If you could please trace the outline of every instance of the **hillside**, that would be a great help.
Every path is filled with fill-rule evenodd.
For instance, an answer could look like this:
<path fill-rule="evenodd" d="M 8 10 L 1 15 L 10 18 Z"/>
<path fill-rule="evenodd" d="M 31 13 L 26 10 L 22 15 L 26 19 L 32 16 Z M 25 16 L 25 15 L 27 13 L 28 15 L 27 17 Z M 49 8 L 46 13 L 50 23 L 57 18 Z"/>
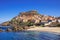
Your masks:
<path fill-rule="evenodd" d="M 43 21 L 54 20 L 55 18 L 51 16 L 47 16 L 39 14 L 36 10 L 32 10 L 32 11 L 23 12 L 19 13 L 19 15 L 10 20 L 12 21 L 9 22 L 5 22 L 1 24 L 5 25 L 4 24 L 6 25 L 13 23 L 11 24 L 16 23 L 16 25 L 18 21 L 19 22 L 23 22 L 34 21 L 32 22 L 39 23 L 41 21 Z M 11 22 L 12 23 L 10 23 L 10 22 Z M 16 22 L 16 21 L 17 21 L 17 22 Z"/>
<path fill-rule="evenodd" d="M 9 21 L 2 23 L 2 26 L 11 26 L 22 29 L 23 27 L 24 29 L 34 25 L 40 25 L 38 26 L 43 25 L 44 27 L 46 23 L 47 24 L 48 22 L 48 24 L 53 22 L 57 22 L 57 18 L 56 18 L 52 16 L 43 15 L 39 13 L 35 10 L 32 10 L 30 11 L 18 13 L 20 14 L 11 19 L 11 21 Z M 26 26 L 26 27 L 25 28 L 25 26 Z"/>

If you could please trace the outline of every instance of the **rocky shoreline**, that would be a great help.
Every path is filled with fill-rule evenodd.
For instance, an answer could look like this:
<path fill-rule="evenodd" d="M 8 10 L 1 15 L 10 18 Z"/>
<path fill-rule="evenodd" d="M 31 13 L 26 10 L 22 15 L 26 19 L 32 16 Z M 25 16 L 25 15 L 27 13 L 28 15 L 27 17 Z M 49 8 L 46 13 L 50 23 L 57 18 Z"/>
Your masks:
<path fill-rule="evenodd" d="M 7 28 L 9 29 L 4 30 L 0 29 L 0 32 L 16 32 L 27 31 L 33 31 L 44 32 L 48 32 L 59 33 L 60 35 L 60 27 L 31 27 L 31 28 L 24 30 L 14 30 Z"/>

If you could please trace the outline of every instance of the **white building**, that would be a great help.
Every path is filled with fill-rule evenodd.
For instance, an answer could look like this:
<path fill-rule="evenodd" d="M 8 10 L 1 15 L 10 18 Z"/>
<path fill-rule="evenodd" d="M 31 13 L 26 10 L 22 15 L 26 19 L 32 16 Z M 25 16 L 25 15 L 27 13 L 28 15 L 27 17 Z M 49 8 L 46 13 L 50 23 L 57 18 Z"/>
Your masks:
<path fill-rule="evenodd" d="M 60 23 L 60 19 L 58 19 L 59 24 Z"/>

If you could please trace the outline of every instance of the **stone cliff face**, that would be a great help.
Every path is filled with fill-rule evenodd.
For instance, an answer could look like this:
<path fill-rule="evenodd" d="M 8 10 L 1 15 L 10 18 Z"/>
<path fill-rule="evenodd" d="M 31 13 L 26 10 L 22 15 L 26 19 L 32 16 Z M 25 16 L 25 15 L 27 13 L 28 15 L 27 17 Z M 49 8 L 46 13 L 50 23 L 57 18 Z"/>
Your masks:
<path fill-rule="evenodd" d="M 32 10 L 32 11 L 23 12 L 19 13 L 19 15 L 13 18 L 11 21 L 2 23 L 2 25 L 9 25 L 20 26 L 20 24 L 25 23 L 26 25 L 27 22 L 38 23 L 43 22 L 47 22 L 49 20 L 55 20 L 56 18 L 51 16 L 47 16 L 39 14 L 36 10 Z"/>

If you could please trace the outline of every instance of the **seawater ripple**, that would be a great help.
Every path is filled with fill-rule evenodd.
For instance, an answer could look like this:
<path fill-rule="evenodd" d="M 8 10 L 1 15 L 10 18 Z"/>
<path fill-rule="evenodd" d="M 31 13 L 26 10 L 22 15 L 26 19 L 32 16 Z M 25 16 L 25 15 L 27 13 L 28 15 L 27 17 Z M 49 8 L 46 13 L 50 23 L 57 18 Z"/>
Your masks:
<path fill-rule="evenodd" d="M 57 35 L 53 33 L 46 32 L 42 32 L 30 31 L 25 31 L 21 32 L 0 32 L 0 40 L 60 40 L 60 35 Z"/>

